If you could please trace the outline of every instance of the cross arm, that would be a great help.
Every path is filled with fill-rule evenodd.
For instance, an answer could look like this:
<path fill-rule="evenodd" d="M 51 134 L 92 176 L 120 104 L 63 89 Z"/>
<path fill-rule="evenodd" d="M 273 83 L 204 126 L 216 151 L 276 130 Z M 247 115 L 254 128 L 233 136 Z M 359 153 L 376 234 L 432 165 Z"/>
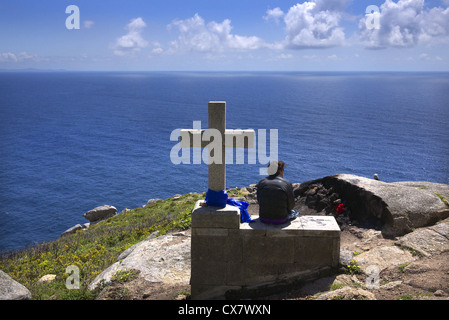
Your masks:
<path fill-rule="evenodd" d="M 226 130 L 225 133 L 224 146 L 231 148 L 254 148 L 255 135 L 255 131 L 252 129 L 247 129 L 243 130 L 237 129 L 235 130 Z M 203 139 L 205 131 L 210 129 L 183 129 L 180 131 L 181 141 L 180 147 L 182 148 L 199 147 L 204 148 L 208 146 L 211 142 L 208 138 Z"/>
<path fill-rule="evenodd" d="M 226 130 L 225 133 L 225 147 L 236 148 L 254 148 L 255 135 L 255 131 L 252 129 L 247 129 L 243 130 L 239 129 L 234 129 L 236 130 Z"/>
<path fill-rule="evenodd" d="M 182 148 L 199 147 L 203 148 L 208 146 L 207 145 L 211 142 L 209 141 L 204 141 L 203 142 L 202 137 L 205 131 L 205 129 L 181 129 L 180 132 L 181 139 L 180 146 Z"/>

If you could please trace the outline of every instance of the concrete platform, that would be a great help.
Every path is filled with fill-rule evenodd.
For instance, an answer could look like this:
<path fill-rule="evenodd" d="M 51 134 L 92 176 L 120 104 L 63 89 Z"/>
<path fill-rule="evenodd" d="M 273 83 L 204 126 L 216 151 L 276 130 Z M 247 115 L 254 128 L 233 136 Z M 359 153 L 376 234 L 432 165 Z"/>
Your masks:
<path fill-rule="evenodd" d="M 268 288 L 272 289 L 277 285 L 284 285 L 288 283 L 316 277 L 338 266 L 340 247 L 340 230 L 336 221 L 332 216 L 301 216 L 294 220 L 281 225 L 268 225 L 261 222 L 258 217 L 252 216 L 255 221 L 251 223 L 239 223 L 236 229 L 235 219 L 236 213 L 240 220 L 239 211 L 234 207 L 221 209 L 209 207 L 201 207 L 198 202 L 192 213 L 191 274 L 191 293 L 193 299 L 204 299 L 234 297 L 241 293 Z"/>
<path fill-rule="evenodd" d="M 200 206 L 205 201 L 201 200 L 196 202 L 195 206 L 192 212 L 192 220 L 191 224 L 192 228 L 218 228 L 235 229 L 239 229 L 240 225 L 240 212 L 237 207 L 228 205 L 224 208 Z"/>
<path fill-rule="evenodd" d="M 270 225 L 262 223 L 257 216 L 252 215 L 253 222 L 240 224 L 240 230 L 265 230 L 267 234 L 287 234 L 291 233 L 298 234 L 301 230 L 303 235 L 312 234 L 317 235 L 317 234 L 334 236 L 341 231 L 334 217 L 332 216 L 300 216 L 296 219 L 280 225 Z M 278 231 L 282 230 L 282 232 Z"/>

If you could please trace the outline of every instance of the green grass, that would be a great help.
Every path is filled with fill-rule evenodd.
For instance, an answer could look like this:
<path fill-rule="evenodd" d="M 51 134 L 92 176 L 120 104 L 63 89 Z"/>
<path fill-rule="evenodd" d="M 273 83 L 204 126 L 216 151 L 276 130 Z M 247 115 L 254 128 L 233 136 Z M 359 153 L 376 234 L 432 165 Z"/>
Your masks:
<path fill-rule="evenodd" d="M 404 246 L 400 245 L 399 247 L 403 250 L 409 251 L 412 255 L 412 256 L 416 256 L 420 258 L 424 256 L 421 252 L 417 251 L 414 249 L 410 247 L 406 246 Z"/>
<path fill-rule="evenodd" d="M 351 260 L 350 264 L 345 267 L 345 272 L 348 274 L 361 274 L 362 272 L 361 268 L 358 265 L 356 261 L 357 260 L 353 260 L 355 259 Z"/>
<path fill-rule="evenodd" d="M 430 294 L 422 293 L 418 293 L 414 294 L 406 294 L 401 296 L 395 299 L 398 300 L 411 300 L 415 298 L 416 297 L 427 297 L 431 296 Z"/>
<path fill-rule="evenodd" d="M 91 226 L 87 231 L 81 230 L 74 234 L 68 235 L 51 242 L 43 243 L 31 248 L 3 255 L 0 259 L 0 269 L 25 286 L 31 291 L 32 298 L 37 300 L 46 299 L 71 300 L 94 299 L 99 292 L 89 291 L 87 287 L 99 273 L 116 261 L 119 254 L 133 245 L 143 240 L 156 231 L 161 235 L 173 230 L 185 230 L 191 227 L 191 212 L 196 201 L 205 198 L 204 194 L 189 194 L 183 195 L 177 199 L 170 198 L 158 201 L 144 208 L 137 208 L 113 217 Z M 80 271 L 80 288 L 70 290 L 65 287 L 66 280 L 70 275 L 66 273 L 66 268 L 71 265 L 76 265 Z M 47 274 L 56 274 L 56 279 L 52 282 L 38 283 L 38 279 Z"/>
<path fill-rule="evenodd" d="M 404 272 L 405 267 L 406 267 L 411 263 L 405 263 L 398 266 L 398 268 L 399 272 L 404 273 L 405 271 Z"/>
<path fill-rule="evenodd" d="M 111 280 L 119 283 L 123 283 L 131 281 L 137 278 L 139 271 L 134 270 L 122 269 L 124 270 L 119 270 L 112 276 Z"/>
<path fill-rule="evenodd" d="M 329 286 L 329 291 L 333 291 L 341 288 L 347 286 L 351 286 L 348 284 L 338 283 L 334 283 Z"/>
<path fill-rule="evenodd" d="M 435 195 L 439 197 L 442 202 L 447 206 L 449 206 L 449 204 L 445 197 L 442 195 L 436 192 L 434 192 Z"/>

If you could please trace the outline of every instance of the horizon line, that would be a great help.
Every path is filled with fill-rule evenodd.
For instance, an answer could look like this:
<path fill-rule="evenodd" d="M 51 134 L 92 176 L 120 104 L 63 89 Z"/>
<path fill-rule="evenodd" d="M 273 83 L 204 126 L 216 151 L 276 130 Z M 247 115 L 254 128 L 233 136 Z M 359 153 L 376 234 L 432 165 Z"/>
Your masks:
<path fill-rule="evenodd" d="M 449 73 L 449 70 L 373 70 L 81 70 L 59 69 L 50 69 L 28 68 L 21 68 L 19 69 L 0 69 L 0 72 L 10 73 L 17 72 L 56 72 L 54 73 L 63 72 L 70 72 L 77 73 L 88 72 L 109 73 L 113 72 L 122 73 L 130 72 L 139 73 L 311 73 L 362 73 Z"/>

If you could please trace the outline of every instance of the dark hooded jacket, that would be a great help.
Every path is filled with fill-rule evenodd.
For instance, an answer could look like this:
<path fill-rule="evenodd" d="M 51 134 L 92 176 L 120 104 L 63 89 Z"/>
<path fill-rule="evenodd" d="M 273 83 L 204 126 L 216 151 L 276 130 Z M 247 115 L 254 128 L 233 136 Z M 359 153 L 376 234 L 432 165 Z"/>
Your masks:
<path fill-rule="evenodd" d="M 287 180 L 277 175 L 272 175 L 260 180 L 257 186 L 257 198 L 259 205 L 259 217 L 263 219 L 278 220 L 286 219 L 291 210 L 294 208 L 294 197 L 292 184 Z"/>

